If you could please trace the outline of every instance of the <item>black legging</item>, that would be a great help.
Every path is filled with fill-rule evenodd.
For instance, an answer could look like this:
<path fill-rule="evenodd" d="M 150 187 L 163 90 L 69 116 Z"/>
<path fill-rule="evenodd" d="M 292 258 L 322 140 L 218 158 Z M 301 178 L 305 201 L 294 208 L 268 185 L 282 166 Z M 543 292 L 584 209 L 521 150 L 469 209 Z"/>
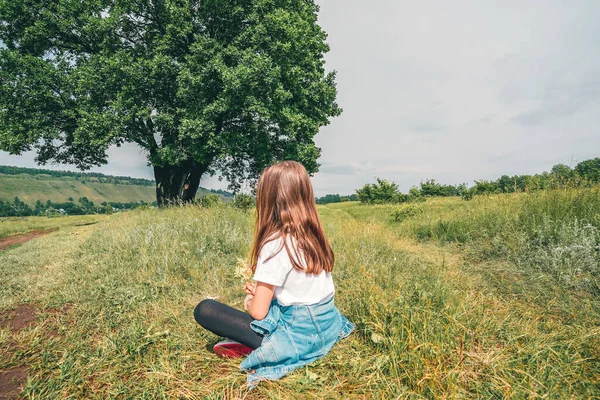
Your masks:
<path fill-rule="evenodd" d="M 259 348 L 264 337 L 257 333 L 250 327 L 250 323 L 255 320 L 250 315 L 246 313 L 211 299 L 207 299 L 200 302 L 196 307 L 194 311 L 195 320 L 203 327 L 219 336 L 223 336 L 243 344 L 253 349 Z"/>

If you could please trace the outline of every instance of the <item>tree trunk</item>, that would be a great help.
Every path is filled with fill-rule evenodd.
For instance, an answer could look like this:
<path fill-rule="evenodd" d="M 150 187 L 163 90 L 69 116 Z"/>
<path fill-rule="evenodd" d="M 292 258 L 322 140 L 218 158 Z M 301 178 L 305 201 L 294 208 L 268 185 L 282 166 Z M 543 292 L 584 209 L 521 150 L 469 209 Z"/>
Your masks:
<path fill-rule="evenodd" d="M 199 185 L 200 180 L 207 167 L 204 165 L 195 163 L 191 164 L 176 166 L 166 166 L 162 167 L 154 166 L 154 170 L 156 185 L 156 189 L 157 203 L 159 207 L 163 207 L 175 205 L 179 205 L 186 202 L 192 202 L 196 195 Z"/>
<path fill-rule="evenodd" d="M 191 202 L 195 199 L 199 186 L 200 180 L 207 167 L 203 165 L 196 165 L 190 172 L 188 176 L 184 185 L 183 197 L 183 201 L 187 203 Z"/>

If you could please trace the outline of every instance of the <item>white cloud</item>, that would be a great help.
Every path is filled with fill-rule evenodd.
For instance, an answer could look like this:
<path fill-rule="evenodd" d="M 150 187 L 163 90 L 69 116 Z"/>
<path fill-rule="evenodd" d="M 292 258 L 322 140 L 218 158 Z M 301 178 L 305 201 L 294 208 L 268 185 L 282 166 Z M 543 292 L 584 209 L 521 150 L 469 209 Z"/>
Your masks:
<path fill-rule="evenodd" d="M 600 138 L 598 119 L 600 112 L 600 53 L 596 50 L 600 39 L 600 26 L 596 20 L 600 12 L 600 2 L 512 1 L 414 2 L 400 1 L 318 0 L 321 7 L 319 22 L 328 34 L 331 50 L 327 57 L 327 67 L 338 71 L 338 101 L 345 111 L 315 137 L 317 145 L 322 148 L 321 171 L 312 178 L 318 197 L 328 193 L 349 194 L 377 176 L 398 182 L 404 191 L 430 176 L 446 183 L 471 182 L 475 179 L 492 179 L 504 174 L 534 173 L 549 169 L 554 164 L 578 161 L 599 156 Z M 109 166 L 98 169 L 106 173 L 152 177 L 143 155 L 129 148 L 112 150 Z M 31 163 L 32 155 L 17 159 L 0 152 L 0 164 Z M 205 187 L 224 188 L 227 184 L 212 177 L 201 182 Z"/>
<path fill-rule="evenodd" d="M 597 115 L 600 110 L 600 92 L 599 87 L 600 55 L 596 50 L 600 35 L 600 26 L 594 21 L 600 10 L 600 2 L 561 3 L 544 1 L 530 2 L 432 2 L 328 0 L 319 2 L 321 7 L 320 23 L 329 34 L 328 67 L 338 71 L 339 102 L 345 111 L 317 136 L 317 143 L 323 150 L 323 164 L 342 166 L 370 162 L 378 163 L 369 173 L 394 180 L 405 190 L 429 176 L 450 183 L 470 182 L 482 178 L 491 179 L 505 173 L 533 173 L 548 169 L 555 163 L 596 157 L 600 136 L 597 126 Z M 331 175 L 326 168 L 314 178 L 319 187 L 344 187 L 347 194 L 375 178 L 358 173 L 340 183 L 339 175 Z"/>

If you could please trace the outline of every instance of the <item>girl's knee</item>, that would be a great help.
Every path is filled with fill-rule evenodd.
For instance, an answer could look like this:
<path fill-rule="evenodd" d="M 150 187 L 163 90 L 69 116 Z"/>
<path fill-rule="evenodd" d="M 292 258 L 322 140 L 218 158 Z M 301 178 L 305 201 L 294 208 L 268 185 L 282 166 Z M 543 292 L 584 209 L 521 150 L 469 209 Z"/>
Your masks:
<path fill-rule="evenodd" d="M 196 307 L 194 311 L 194 318 L 200 325 L 204 325 L 203 323 L 206 319 L 206 317 L 214 314 L 214 306 L 217 302 L 211 299 L 205 299 L 200 302 Z"/>

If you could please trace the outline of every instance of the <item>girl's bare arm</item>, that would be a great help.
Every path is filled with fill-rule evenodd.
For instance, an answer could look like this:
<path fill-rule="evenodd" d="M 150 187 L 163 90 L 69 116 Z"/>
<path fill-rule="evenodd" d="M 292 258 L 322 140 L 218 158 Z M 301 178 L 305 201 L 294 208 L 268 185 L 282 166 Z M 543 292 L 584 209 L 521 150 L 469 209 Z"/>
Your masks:
<path fill-rule="evenodd" d="M 257 320 L 261 320 L 265 318 L 268 313 L 270 304 L 273 298 L 274 294 L 275 286 L 273 285 L 262 282 L 257 282 L 256 287 L 253 293 L 248 293 L 254 296 L 249 302 L 246 308 L 248 312 L 253 318 Z"/>

